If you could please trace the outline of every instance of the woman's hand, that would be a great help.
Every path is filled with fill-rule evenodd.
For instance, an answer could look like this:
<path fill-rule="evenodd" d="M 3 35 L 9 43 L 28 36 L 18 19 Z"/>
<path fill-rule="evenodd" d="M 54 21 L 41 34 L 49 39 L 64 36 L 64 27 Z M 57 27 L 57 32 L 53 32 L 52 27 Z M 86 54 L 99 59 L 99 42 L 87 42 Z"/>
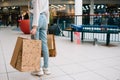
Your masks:
<path fill-rule="evenodd" d="M 35 35 L 37 30 L 37 27 L 35 26 L 33 26 L 33 28 L 30 33 L 33 35 Z"/>

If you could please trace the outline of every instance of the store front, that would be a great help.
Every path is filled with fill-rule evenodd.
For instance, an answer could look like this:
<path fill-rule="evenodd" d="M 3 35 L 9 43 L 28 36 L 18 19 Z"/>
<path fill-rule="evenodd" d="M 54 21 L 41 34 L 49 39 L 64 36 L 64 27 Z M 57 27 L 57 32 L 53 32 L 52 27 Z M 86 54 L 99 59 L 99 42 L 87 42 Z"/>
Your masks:
<path fill-rule="evenodd" d="M 93 24 L 98 25 L 119 25 L 120 23 L 119 24 L 120 20 L 119 22 L 120 16 L 120 4 L 116 4 L 112 5 L 108 4 L 94 4 L 93 11 L 94 11 L 91 15 L 90 10 L 91 5 L 89 4 L 83 4 L 82 7 L 82 15 L 75 15 L 75 4 L 63 4 L 65 5 L 59 4 L 54 5 L 56 4 L 52 5 L 50 5 L 50 11 L 51 15 L 50 16 L 50 20 L 51 24 L 56 24 L 58 19 L 60 26 L 61 24 L 62 30 L 65 27 L 69 27 L 69 25 L 75 23 L 75 17 L 83 16 L 82 17 L 82 24 L 88 25 L 89 23 L 90 25 L 90 19 L 92 15 Z M 112 18 L 114 20 L 109 20 L 111 19 L 111 15 L 113 15 Z"/>
<path fill-rule="evenodd" d="M 83 2 L 79 2 L 79 0 L 69 0 L 71 1 L 65 0 L 52 0 L 48 1 L 50 2 L 50 25 L 57 24 L 59 22 L 62 26 L 63 29 L 64 27 L 64 25 L 68 27 L 69 25 L 69 23 L 75 23 L 75 16 L 79 17 L 76 15 L 82 16 L 82 21 L 81 19 L 82 24 L 90 24 L 91 22 L 90 18 L 91 14 L 93 17 L 92 17 L 93 22 L 91 23 L 96 24 L 97 21 L 96 16 L 96 15 L 100 15 L 98 16 L 97 17 L 100 18 L 101 16 L 102 15 L 117 14 L 117 17 L 119 17 L 120 11 L 120 7 L 119 0 L 116 0 L 112 1 L 114 0 L 109 1 L 105 0 L 83 0 Z M 5 6 L 4 2 L 0 2 L 0 5 L 4 7 L 0 7 L 0 20 L 1 18 L 0 23 L 3 18 L 1 17 L 7 16 L 7 18 L 11 15 L 13 19 L 13 24 L 16 24 L 16 21 L 15 21 L 18 15 L 24 14 L 27 10 L 28 2 L 27 0 L 25 1 L 26 0 L 21 1 L 21 3 L 16 0 L 12 2 L 12 1 L 7 0 L 9 4 L 8 4 Z M 75 7 L 76 3 L 76 1 L 78 1 L 77 3 L 83 6 L 81 7 L 83 8 L 79 7 L 78 10 L 79 12 L 77 13 L 81 12 L 80 14 L 76 14 L 76 13 L 75 9 L 78 7 Z M 15 9 L 11 9 L 13 8 L 12 6 L 14 5 L 19 5 L 19 7 L 15 7 Z M 3 20 L 5 24 L 7 22 Z M 91 1 L 95 1 L 92 3 L 91 2 Z M 100 24 L 99 21 L 97 24 Z M 90 10 L 94 9 L 93 10 L 93 11 Z M 91 7 L 92 4 L 92 8 Z M 12 7 L 9 7 L 10 6 Z M 82 11 L 79 11 L 80 10 Z"/>
<path fill-rule="evenodd" d="M 11 7 L 8 6 L 4 7 L 0 7 L 0 25 L 9 26 L 16 26 L 16 24 L 18 28 L 18 20 L 23 19 L 24 19 L 24 15 L 28 12 L 28 7 L 26 6 L 9 6 Z M 27 20 L 29 18 L 28 16 Z"/>
<path fill-rule="evenodd" d="M 11 25 L 12 26 L 16 24 L 17 22 L 18 15 L 20 14 L 20 7 L 12 6 L 14 7 L 1 7 L 0 9 L 0 13 L 1 25 L 7 26 Z"/>

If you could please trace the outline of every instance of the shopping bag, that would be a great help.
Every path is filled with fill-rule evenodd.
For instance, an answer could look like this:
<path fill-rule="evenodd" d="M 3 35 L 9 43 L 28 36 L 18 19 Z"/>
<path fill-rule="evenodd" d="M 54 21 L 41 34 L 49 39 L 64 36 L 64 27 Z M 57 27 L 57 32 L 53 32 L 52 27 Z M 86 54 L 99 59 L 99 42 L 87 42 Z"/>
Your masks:
<path fill-rule="evenodd" d="M 20 71 L 24 72 L 35 71 L 39 71 L 40 67 L 40 63 L 41 53 L 41 41 L 39 40 L 25 39 L 27 38 L 18 37 L 17 40 L 13 53 L 13 55 L 11 59 L 11 62 L 10 63 L 12 67 Z"/>
<path fill-rule="evenodd" d="M 57 52 L 56 54 L 56 48 L 55 41 L 54 34 L 48 34 L 47 37 L 47 42 L 49 53 L 49 57 L 56 57 Z M 42 52 L 42 56 L 43 58 L 43 54 Z"/>
<path fill-rule="evenodd" d="M 56 51 L 56 47 L 54 34 L 48 34 L 47 37 L 48 45 L 49 53 L 49 57 L 56 57 L 56 53 L 57 55 Z"/>

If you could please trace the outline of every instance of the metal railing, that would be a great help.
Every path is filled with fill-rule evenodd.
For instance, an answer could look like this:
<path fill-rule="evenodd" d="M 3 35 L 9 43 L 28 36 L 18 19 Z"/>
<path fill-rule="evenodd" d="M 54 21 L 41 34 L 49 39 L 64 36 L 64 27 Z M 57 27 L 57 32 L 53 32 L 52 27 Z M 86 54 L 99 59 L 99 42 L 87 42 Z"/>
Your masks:
<path fill-rule="evenodd" d="M 98 15 L 73 15 L 61 16 L 57 16 L 57 19 L 56 20 L 60 19 L 59 20 L 58 22 L 61 26 L 62 31 L 63 30 L 66 29 L 66 28 L 71 26 L 71 24 L 77 24 L 77 19 L 78 17 L 82 17 L 82 24 L 85 25 L 92 25 L 90 24 L 95 25 L 115 25 L 119 27 L 119 32 L 120 30 L 120 14 L 116 14 L 112 15 L 114 14 L 109 15 L 111 14 L 107 15 L 103 14 L 105 15 L 100 15 L 96 14 Z M 101 34 L 99 33 L 85 33 L 84 39 L 89 40 L 94 40 L 96 37 L 98 40 L 99 41 L 106 41 L 106 36 L 105 38 L 106 34 L 102 33 Z M 113 42 L 120 42 L 120 33 L 118 34 L 111 34 L 110 37 L 110 41 Z M 94 21 L 89 21 L 92 20 Z"/>

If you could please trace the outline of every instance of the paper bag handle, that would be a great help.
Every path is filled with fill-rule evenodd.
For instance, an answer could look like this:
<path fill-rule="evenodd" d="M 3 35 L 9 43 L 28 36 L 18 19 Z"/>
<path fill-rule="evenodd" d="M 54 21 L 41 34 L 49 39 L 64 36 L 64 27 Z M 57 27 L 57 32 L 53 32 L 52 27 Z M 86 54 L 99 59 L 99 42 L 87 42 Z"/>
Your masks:
<path fill-rule="evenodd" d="M 33 36 L 31 33 L 31 39 L 36 39 L 34 34 Z"/>

